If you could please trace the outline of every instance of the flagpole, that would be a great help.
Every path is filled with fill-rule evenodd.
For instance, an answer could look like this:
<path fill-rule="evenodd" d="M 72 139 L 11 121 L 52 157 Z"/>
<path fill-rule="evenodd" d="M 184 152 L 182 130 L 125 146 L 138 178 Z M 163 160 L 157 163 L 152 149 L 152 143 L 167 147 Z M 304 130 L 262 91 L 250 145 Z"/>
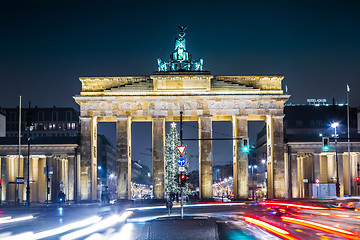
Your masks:
<path fill-rule="evenodd" d="M 349 196 L 351 196 L 351 168 L 350 151 L 350 126 L 349 109 L 349 97 L 350 89 L 348 83 L 347 85 L 347 126 L 348 130 L 347 128 L 348 147 L 348 173 L 349 179 L 348 177 L 349 191 Z"/>
<path fill-rule="evenodd" d="M 18 140 L 19 144 L 18 151 L 18 178 L 20 178 L 20 174 L 21 174 L 20 170 L 21 154 L 21 98 L 23 97 L 19 96 L 19 121 Z M 17 196 L 14 201 L 17 203 L 17 199 L 20 199 L 20 186 L 17 182 L 17 178 L 14 185 L 17 186 Z M 15 194 L 16 196 L 16 193 Z"/>

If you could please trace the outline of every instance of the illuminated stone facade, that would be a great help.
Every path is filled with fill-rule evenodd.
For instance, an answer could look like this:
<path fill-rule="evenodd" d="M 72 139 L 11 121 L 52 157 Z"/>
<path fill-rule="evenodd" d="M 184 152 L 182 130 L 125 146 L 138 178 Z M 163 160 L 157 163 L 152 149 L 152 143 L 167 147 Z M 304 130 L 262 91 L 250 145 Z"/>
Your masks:
<path fill-rule="evenodd" d="M 199 128 L 199 138 L 212 138 L 212 121 L 231 121 L 233 125 L 233 137 L 241 139 L 248 136 L 247 121 L 266 121 L 267 128 L 268 184 L 268 198 L 282 198 L 286 196 L 285 183 L 286 177 L 283 138 L 283 106 L 290 96 L 283 94 L 281 86 L 282 76 L 275 75 L 253 76 L 215 76 L 207 72 L 177 71 L 179 72 L 157 72 L 149 76 L 125 77 L 81 77 L 82 89 L 80 95 L 73 97 L 80 107 L 81 135 L 81 199 L 86 200 L 96 200 L 96 194 L 96 139 L 97 123 L 109 121 L 117 122 L 117 155 L 118 199 L 130 199 L 131 159 L 131 123 L 137 121 L 152 121 L 152 142 L 154 198 L 159 199 L 164 198 L 164 169 L 165 121 L 180 121 L 180 111 L 183 111 L 183 121 L 197 121 Z M 212 141 L 199 141 L 199 180 L 200 198 L 207 199 L 212 197 Z M 247 155 L 240 152 L 239 147 L 240 141 L 234 139 L 233 144 L 234 186 L 234 194 L 237 199 L 244 199 L 248 197 L 248 166 Z"/>

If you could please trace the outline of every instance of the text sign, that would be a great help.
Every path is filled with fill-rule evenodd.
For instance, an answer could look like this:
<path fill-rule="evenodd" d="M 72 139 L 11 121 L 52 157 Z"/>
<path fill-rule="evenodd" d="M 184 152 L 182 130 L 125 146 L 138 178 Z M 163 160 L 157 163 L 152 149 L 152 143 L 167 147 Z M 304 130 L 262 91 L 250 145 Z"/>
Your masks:
<path fill-rule="evenodd" d="M 178 165 L 181 166 L 181 167 L 185 165 L 186 160 L 184 158 L 180 157 L 177 161 Z"/>
<path fill-rule="evenodd" d="M 182 157 L 184 153 L 187 146 L 188 145 L 183 145 L 185 146 L 176 146 L 176 147 L 179 152 Z"/>
<path fill-rule="evenodd" d="M 179 171 L 182 172 L 186 171 L 185 170 L 185 167 L 179 167 Z"/>
<path fill-rule="evenodd" d="M 308 179 L 303 179 L 303 183 L 308 183 Z"/>

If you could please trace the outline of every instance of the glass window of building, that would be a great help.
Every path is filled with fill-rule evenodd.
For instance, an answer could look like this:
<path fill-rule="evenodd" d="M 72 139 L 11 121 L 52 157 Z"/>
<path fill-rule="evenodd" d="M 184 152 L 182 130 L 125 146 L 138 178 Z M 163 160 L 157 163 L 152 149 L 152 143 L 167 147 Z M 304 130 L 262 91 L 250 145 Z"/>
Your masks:
<path fill-rule="evenodd" d="M 52 121 L 58 121 L 58 112 L 57 111 L 53 111 L 52 114 Z"/>
<path fill-rule="evenodd" d="M 39 111 L 38 114 L 38 121 L 44 121 L 44 112 L 43 111 Z"/>
<path fill-rule="evenodd" d="M 71 111 L 67 111 L 66 114 L 66 119 L 64 120 L 68 121 L 71 121 L 72 117 L 72 112 Z"/>
<path fill-rule="evenodd" d="M 10 122 L 14 122 L 16 118 L 15 116 L 15 112 L 11 112 L 10 115 Z"/>
<path fill-rule="evenodd" d="M 296 127 L 302 127 L 303 125 L 303 121 L 301 120 L 297 120 L 296 123 Z"/>

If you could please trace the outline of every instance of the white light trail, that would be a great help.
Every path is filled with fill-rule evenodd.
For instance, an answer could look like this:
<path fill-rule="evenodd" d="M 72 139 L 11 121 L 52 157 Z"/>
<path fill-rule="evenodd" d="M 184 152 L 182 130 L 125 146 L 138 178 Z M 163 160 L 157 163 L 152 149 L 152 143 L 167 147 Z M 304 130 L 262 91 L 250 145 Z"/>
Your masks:
<path fill-rule="evenodd" d="M 83 229 L 65 235 L 60 238 L 62 240 L 71 240 L 79 238 L 84 237 L 91 234 L 110 227 L 122 222 L 126 220 L 133 212 L 129 211 L 125 211 L 121 216 L 118 215 L 114 215 L 107 218 L 95 224 Z"/>
<path fill-rule="evenodd" d="M 0 224 L 10 223 L 15 222 L 23 221 L 32 219 L 34 218 L 31 214 L 30 216 L 26 216 L 17 218 L 5 217 L 0 219 Z"/>

